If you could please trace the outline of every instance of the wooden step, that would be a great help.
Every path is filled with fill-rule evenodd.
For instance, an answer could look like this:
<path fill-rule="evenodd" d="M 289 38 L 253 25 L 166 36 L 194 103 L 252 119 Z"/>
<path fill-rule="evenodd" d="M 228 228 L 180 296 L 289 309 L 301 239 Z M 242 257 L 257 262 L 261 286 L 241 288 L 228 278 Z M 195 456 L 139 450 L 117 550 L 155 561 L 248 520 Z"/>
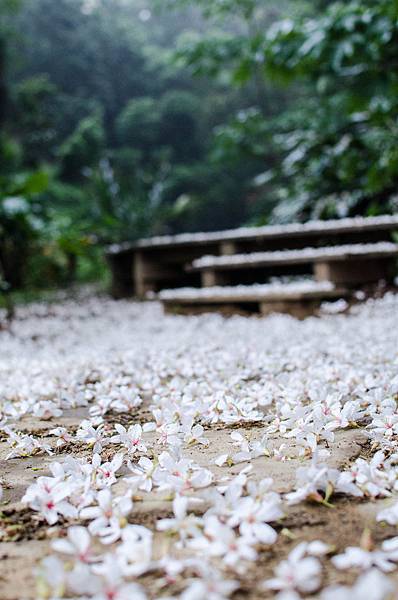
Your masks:
<path fill-rule="evenodd" d="M 307 264 L 312 265 L 316 281 L 331 281 L 336 284 L 353 285 L 364 283 L 376 282 L 381 279 L 391 280 L 394 275 L 394 261 L 398 254 L 398 244 L 390 242 L 380 242 L 371 244 L 352 244 L 314 248 L 310 247 L 301 249 L 266 252 L 256 252 L 223 256 L 215 256 L 207 255 L 193 261 L 191 265 L 186 266 L 188 271 L 201 271 L 202 286 L 211 286 L 228 283 L 228 272 L 240 270 L 255 269 L 261 269 L 265 267 L 292 266 Z"/>
<path fill-rule="evenodd" d="M 205 312 L 217 310 L 228 313 L 241 312 L 258 312 L 264 315 L 276 312 L 288 313 L 299 318 L 303 318 L 316 312 L 323 300 L 341 298 L 349 295 L 346 290 L 336 288 L 331 282 L 317 282 L 310 280 L 283 284 L 279 283 L 204 288 L 184 288 L 160 291 L 155 297 L 161 301 L 167 312 L 180 313 L 188 313 Z"/>

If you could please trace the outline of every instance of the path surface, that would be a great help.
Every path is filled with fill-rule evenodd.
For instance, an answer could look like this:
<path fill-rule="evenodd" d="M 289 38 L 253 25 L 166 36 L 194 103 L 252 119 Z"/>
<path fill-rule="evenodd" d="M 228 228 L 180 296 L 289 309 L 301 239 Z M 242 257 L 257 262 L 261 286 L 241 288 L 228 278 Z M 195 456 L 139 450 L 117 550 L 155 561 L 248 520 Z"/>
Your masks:
<path fill-rule="evenodd" d="M 384 540 L 395 537 L 397 526 L 376 518 L 383 509 L 393 506 L 398 477 L 394 454 L 398 438 L 398 296 L 389 295 L 356 308 L 348 315 L 328 315 L 299 322 L 287 316 L 223 318 L 217 315 L 191 317 L 163 316 L 159 305 L 92 298 L 55 305 L 35 305 L 21 310 L 11 332 L 0 332 L 0 459 L 3 493 L 0 532 L 0 599 L 6 600 L 71 597 L 105 599 L 180 597 L 189 600 L 228 598 L 273 598 L 285 585 L 291 600 L 312 596 L 356 598 L 351 590 L 330 596 L 324 590 L 335 584 L 353 585 L 361 572 L 360 568 L 337 569 L 333 557 L 352 545 L 373 552 L 369 567 Z M 277 567 L 300 542 L 324 541 L 324 551 L 303 550 L 313 569 L 303 584 L 294 579 L 304 568 L 304 562 L 292 567 L 294 583 L 270 584 Z M 70 526 L 81 524 L 91 529 L 94 560 L 90 563 L 54 549 L 54 540 L 66 538 Z M 116 504 L 121 496 L 128 500 L 123 515 L 113 507 L 115 518 L 94 532 L 86 507 L 98 505 L 100 490 L 109 490 Z M 74 514 L 47 519 L 42 497 L 32 485 L 52 476 L 47 485 L 61 489 Z M 387 576 L 371 570 L 383 599 L 383 586 L 398 580 L 394 573 L 398 554 L 383 554 L 393 572 Z M 153 477 L 141 478 L 132 470 L 143 456 L 153 461 Z M 123 455 L 113 481 L 104 482 L 105 463 Z M 79 460 L 60 474 L 58 465 L 71 458 Z M 64 427 L 65 444 L 53 429 Z M 56 556 L 56 569 L 51 562 L 40 563 L 47 556 Z M 114 425 L 126 427 L 126 436 L 115 440 L 122 430 Z M 139 424 L 149 431 L 129 430 Z M 288 496 L 297 488 L 302 498 Z M 110 533 L 117 538 L 104 545 Z M 139 538 L 135 525 L 144 526 Z M 102 456 L 98 467 L 94 450 Z M 152 491 L 143 490 L 150 479 Z M 134 581 L 141 588 L 127 588 Z M 314 485 L 322 467 L 325 472 Z M 345 472 L 346 483 L 337 478 Z"/>

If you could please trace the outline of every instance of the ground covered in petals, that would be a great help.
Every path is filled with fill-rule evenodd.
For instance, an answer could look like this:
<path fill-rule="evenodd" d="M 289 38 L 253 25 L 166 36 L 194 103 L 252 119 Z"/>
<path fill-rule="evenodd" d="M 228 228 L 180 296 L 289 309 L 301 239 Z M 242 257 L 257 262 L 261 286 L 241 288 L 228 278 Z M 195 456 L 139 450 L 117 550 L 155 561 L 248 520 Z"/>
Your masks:
<path fill-rule="evenodd" d="M 159 599 L 210 600 L 256 598 L 346 600 L 398 598 L 398 498 L 398 295 L 391 294 L 352 308 L 348 314 L 333 314 L 333 306 L 320 317 L 299 321 L 285 315 L 265 317 L 164 316 L 159 305 L 91 297 L 54 304 L 37 304 L 21 309 L 10 331 L 0 331 L 0 483 L 2 491 L 0 521 L 0 599 L 7 600 L 78 598 L 101 600 Z"/>

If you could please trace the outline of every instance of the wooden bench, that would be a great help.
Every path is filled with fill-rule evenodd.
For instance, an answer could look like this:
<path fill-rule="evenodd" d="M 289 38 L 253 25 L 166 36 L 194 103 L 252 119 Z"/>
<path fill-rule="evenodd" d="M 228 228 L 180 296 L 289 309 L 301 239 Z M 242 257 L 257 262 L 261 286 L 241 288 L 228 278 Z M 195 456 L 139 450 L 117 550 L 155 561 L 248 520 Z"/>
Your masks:
<path fill-rule="evenodd" d="M 109 247 L 106 255 L 112 274 L 112 296 L 117 297 L 133 295 L 143 298 L 148 291 L 157 291 L 166 287 L 200 285 L 200 273 L 196 271 L 187 272 L 185 268 L 186 264 L 206 254 L 219 255 L 228 255 L 239 253 L 304 248 L 308 246 L 320 246 L 353 243 L 368 243 L 391 240 L 392 233 L 398 230 L 398 215 L 386 215 L 377 217 L 359 217 L 325 221 L 311 221 L 301 224 L 278 225 L 259 227 L 245 227 L 231 230 L 205 233 L 194 233 L 155 237 L 139 240 L 133 243 L 117 244 Z"/>
<path fill-rule="evenodd" d="M 233 283 L 231 275 L 241 272 L 254 271 L 262 277 L 267 277 L 267 267 L 295 267 L 299 265 L 307 265 L 311 266 L 316 281 L 328 281 L 346 286 L 356 286 L 360 284 L 376 283 L 381 280 L 392 281 L 396 272 L 395 265 L 398 254 L 398 244 L 390 242 L 380 242 L 372 244 L 358 244 L 338 246 L 267 252 L 259 252 L 226 256 L 204 256 L 193 261 L 191 265 L 187 265 L 187 270 L 200 272 L 202 286 L 206 287 L 220 285 L 227 285 Z"/>
<path fill-rule="evenodd" d="M 282 284 L 278 283 L 246 286 L 237 286 L 202 288 L 184 288 L 169 290 L 164 290 L 155 295 L 149 295 L 161 301 L 167 313 L 187 314 L 220 311 L 227 314 L 231 314 L 239 312 L 256 312 L 265 315 L 272 313 L 287 313 L 299 318 L 304 318 L 315 313 L 323 300 L 334 300 L 351 295 L 347 290 L 337 288 L 329 282 L 300 281 L 292 283 Z"/>

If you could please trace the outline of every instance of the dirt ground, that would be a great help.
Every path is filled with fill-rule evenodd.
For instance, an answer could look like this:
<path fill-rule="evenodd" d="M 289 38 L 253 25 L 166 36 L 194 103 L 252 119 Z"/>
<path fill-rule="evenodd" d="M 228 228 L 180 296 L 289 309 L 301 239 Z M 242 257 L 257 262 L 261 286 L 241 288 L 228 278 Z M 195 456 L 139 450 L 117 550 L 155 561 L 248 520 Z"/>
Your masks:
<path fill-rule="evenodd" d="M 51 527 L 35 513 L 23 506 L 20 501 L 26 489 L 38 476 L 49 474 L 48 465 L 53 461 L 59 461 L 63 454 L 70 453 L 74 456 L 83 456 L 89 453 L 78 446 L 64 448 L 52 456 L 35 456 L 23 459 L 17 458 L 5 461 L 8 448 L 3 441 L 0 445 L 0 461 L 4 491 L 1 516 L 0 567 L 0 600 L 32 600 L 36 598 L 34 572 L 39 560 L 50 553 L 50 540 L 65 534 L 65 528 L 60 524 Z M 342 552 L 347 546 L 359 544 L 363 535 L 368 531 L 374 542 L 378 543 L 396 534 L 396 527 L 388 526 L 375 522 L 375 515 L 382 508 L 392 503 L 393 499 L 369 502 L 337 497 L 332 508 L 307 503 L 289 508 L 288 515 L 275 527 L 280 533 L 277 543 L 273 547 L 259 548 L 259 558 L 240 578 L 241 587 L 233 597 L 237 599 L 249 599 L 272 598 L 275 593 L 259 589 L 258 583 L 271 576 L 274 568 L 299 541 L 310 541 L 320 539 L 329 543 L 337 553 Z M 226 449 L 230 432 L 236 430 L 247 433 L 254 438 L 259 438 L 263 428 L 256 423 L 248 423 L 243 427 L 221 425 L 205 432 L 210 442 L 209 448 L 194 447 L 186 449 L 185 454 L 214 473 L 216 486 L 225 476 L 234 476 L 246 466 L 241 464 L 230 467 L 216 467 L 212 461 Z M 360 456 L 368 458 L 370 452 L 367 437 L 359 430 L 355 429 L 337 433 L 335 442 L 331 446 L 331 455 L 327 462 L 331 467 L 342 468 Z M 265 477 L 273 477 L 275 491 L 283 493 L 291 491 L 297 467 L 304 463 L 300 458 L 280 462 L 264 457 L 253 459 L 253 479 L 258 481 Z M 135 497 L 134 509 L 128 519 L 132 523 L 153 527 L 157 519 L 172 516 L 171 500 L 160 498 L 158 492 Z M 87 414 L 86 408 L 67 411 L 60 417 L 49 422 L 29 417 L 21 422 L 21 429 L 51 442 L 51 437 L 46 435 L 49 429 L 58 426 L 65 426 L 72 432 Z M 341 572 L 333 568 L 329 560 L 323 560 L 324 572 L 323 584 L 353 583 L 356 572 Z M 173 540 L 165 534 L 157 532 L 155 540 L 155 558 L 160 558 L 172 550 Z M 137 413 L 118 418 L 123 424 L 135 423 L 146 416 L 145 408 L 141 407 Z M 177 583 L 166 591 L 170 595 L 179 591 L 182 587 Z M 273 440 L 276 446 L 285 440 L 276 436 Z M 295 451 L 295 441 L 288 441 L 294 455 Z M 152 581 L 156 593 L 156 579 Z M 123 487 L 122 481 L 116 485 Z"/>

